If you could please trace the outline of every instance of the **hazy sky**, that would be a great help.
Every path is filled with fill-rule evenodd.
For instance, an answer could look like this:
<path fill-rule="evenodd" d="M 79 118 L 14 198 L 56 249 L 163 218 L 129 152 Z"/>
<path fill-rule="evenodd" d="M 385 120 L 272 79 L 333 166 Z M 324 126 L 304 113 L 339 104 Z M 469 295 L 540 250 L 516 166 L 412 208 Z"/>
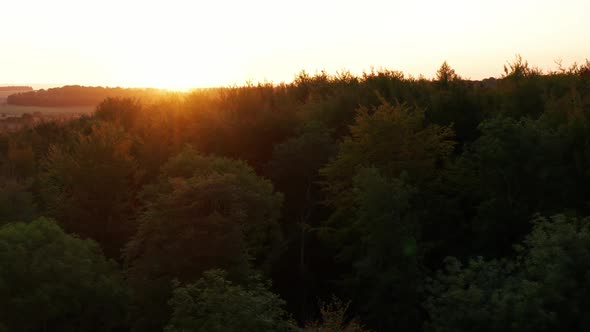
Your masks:
<path fill-rule="evenodd" d="M 416 76 L 431 77 L 445 59 L 462 76 L 475 79 L 501 75 L 503 65 L 518 53 L 532 64 L 544 69 L 556 69 L 555 60 L 562 59 L 565 66 L 590 58 L 590 0 L 439 0 L 397 1 L 362 0 L 352 1 L 292 0 L 206 1 L 188 0 L 142 1 L 122 0 L 0 0 L 0 83 L 44 83 L 181 88 L 244 83 L 248 80 L 290 81 L 302 68 L 312 73 L 323 68 L 332 73 L 343 68 L 358 74 L 374 66 L 395 69 Z"/>

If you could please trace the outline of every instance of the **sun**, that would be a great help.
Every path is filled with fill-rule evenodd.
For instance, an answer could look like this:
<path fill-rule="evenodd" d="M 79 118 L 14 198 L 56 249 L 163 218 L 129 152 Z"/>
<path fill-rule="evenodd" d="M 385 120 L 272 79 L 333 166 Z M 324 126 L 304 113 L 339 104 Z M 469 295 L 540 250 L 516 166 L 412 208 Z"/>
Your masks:
<path fill-rule="evenodd" d="M 200 54 L 197 50 L 178 46 L 172 49 L 155 49 L 145 50 L 140 54 L 133 56 L 127 56 L 122 62 L 123 71 L 125 76 L 134 78 L 130 85 L 176 90 L 187 90 L 193 88 L 219 86 L 225 84 L 229 79 L 227 70 L 222 59 L 216 59 L 205 54 Z"/>
<path fill-rule="evenodd" d="M 125 38 L 118 36 L 106 45 L 112 63 L 116 63 L 116 69 L 115 74 L 124 79 L 129 78 L 130 85 L 180 90 L 202 87 L 211 87 L 236 83 L 236 73 L 240 71 L 243 64 L 246 42 L 238 42 L 234 39 L 227 38 L 235 28 L 231 26 L 215 27 L 215 22 L 203 15 L 197 19 L 191 16 L 191 11 L 186 11 L 185 16 L 173 17 L 166 17 L 153 13 L 143 18 L 147 22 L 137 21 L 136 23 L 141 31 L 136 34 L 131 34 Z M 162 24 L 152 24 L 153 17 L 158 17 Z M 116 36 L 116 30 L 111 33 Z"/>

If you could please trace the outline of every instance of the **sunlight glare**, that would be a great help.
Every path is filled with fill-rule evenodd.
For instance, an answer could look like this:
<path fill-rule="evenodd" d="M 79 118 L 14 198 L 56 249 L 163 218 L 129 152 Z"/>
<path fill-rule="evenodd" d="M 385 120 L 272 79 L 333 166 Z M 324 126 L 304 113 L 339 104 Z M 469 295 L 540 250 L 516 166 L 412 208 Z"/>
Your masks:
<path fill-rule="evenodd" d="M 25 83 L 60 82 L 64 84 L 152 87 L 176 89 L 242 84 L 247 81 L 290 81 L 301 69 L 311 73 L 321 70 L 330 72 L 345 69 L 357 74 L 374 66 L 400 70 L 410 75 L 432 77 L 442 62 L 446 60 L 464 77 L 476 79 L 502 75 L 502 64 L 519 54 L 545 70 L 554 69 L 554 61 L 561 58 L 566 65 L 584 61 L 590 53 L 590 43 L 586 42 L 590 21 L 585 17 L 590 10 L 590 0 L 536 0 L 481 2 L 464 0 L 434 1 L 365 0 L 362 5 L 357 1 L 343 0 L 338 2 L 309 0 L 289 1 L 252 0 L 247 2 L 232 0 L 204 1 L 180 0 L 105 0 L 101 1 L 53 0 L 31 0 L 27 1 L 7 1 L 2 12 L 13 13 L 0 19 L 0 31 L 16 31 L 0 35 L 0 73 L 4 82 Z"/>

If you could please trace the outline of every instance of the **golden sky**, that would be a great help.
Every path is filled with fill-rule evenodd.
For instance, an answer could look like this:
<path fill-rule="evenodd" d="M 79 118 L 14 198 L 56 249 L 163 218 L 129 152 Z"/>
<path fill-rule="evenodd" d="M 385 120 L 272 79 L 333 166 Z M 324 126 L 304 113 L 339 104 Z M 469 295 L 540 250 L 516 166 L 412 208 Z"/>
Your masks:
<path fill-rule="evenodd" d="M 302 69 L 311 73 L 324 69 L 331 73 L 345 69 L 357 74 L 374 66 L 400 70 L 410 75 L 431 77 L 445 59 L 463 77 L 478 79 L 501 75 L 503 65 L 519 54 L 532 64 L 546 70 L 556 68 L 555 60 L 562 59 L 564 66 L 590 58 L 590 0 L 429 0 L 407 1 L 358 0 L 354 1 L 298 0 L 199 1 L 195 0 L 0 0 L 0 83 L 27 84 L 39 83 L 180 88 L 241 84 L 247 81 L 290 81 Z"/>

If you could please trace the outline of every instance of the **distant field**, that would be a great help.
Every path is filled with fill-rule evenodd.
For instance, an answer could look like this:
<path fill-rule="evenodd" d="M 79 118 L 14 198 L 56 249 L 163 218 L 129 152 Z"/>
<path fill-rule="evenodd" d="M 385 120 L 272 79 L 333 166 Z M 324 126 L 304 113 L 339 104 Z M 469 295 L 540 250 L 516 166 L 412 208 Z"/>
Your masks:
<path fill-rule="evenodd" d="M 20 115 L 26 113 L 31 113 L 40 112 L 44 114 L 64 114 L 81 113 L 85 113 L 89 114 L 93 112 L 95 108 L 94 106 L 87 106 L 65 107 L 50 107 L 28 106 L 12 105 L 4 104 L 0 104 L 0 114 L 15 115 Z"/>

